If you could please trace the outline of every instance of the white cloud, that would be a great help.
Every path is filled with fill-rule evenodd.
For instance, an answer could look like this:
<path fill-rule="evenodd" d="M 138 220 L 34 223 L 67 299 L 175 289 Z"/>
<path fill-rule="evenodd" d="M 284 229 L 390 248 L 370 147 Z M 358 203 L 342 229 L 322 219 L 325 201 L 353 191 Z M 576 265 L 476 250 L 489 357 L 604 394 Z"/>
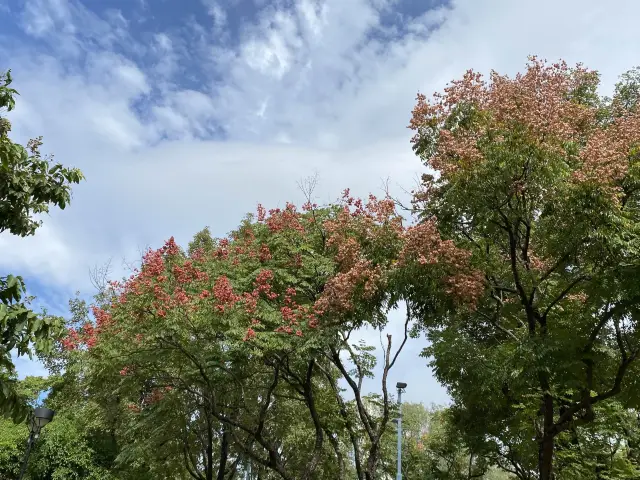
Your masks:
<path fill-rule="evenodd" d="M 74 268 L 77 264 L 63 233 L 44 216 L 45 223 L 38 231 L 38 235 L 19 239 L 8 235 L 0 235 L 0 252 L 10 252 L 11 259 L 4 258 L 3 263 L 8 264 L 18 272 L 27 272 L 49 279 L 48 283 L 55 285 L 67 283 L 70 277 L 75 277 L 85 274 Z"/>
<path fill-rule="evenodd" d="M 203 3 L 207 10 L 207 12 L 211 18 L 213 23 L 213 30 L 216 32 L 220 32 L 225 26 L 227 22 L 227 13 L 224 9 L 221 4 L 218 0 L 202 0 Z"/>
<path fill-rule="evenodd" d="M 139 248 L 158 244 L 173 234 L 184 245 L 194 232 L 209 224 L 216 233 L 226 233 L 259 201 L 273 206 L 298 197 L 295 181 L 319 171 L 322 200 L 332 200 L 347 185 L 362 194 L 378 189 L 385 176 L 409 189 L 421 166 L 411 153 L 406 127 L 417 90 L 430 94 L 471 67 L 487 73 L 491 68 L 511 74 L 523 68 L 528 54 L 586 64 L 601 71 L 605 90 L 609 90 L 619 74 L 638 63 L 640 2 L 615 0 L 607 4 L 594 0 L 519 2 L 508 0 L 454 0 L 450 6 L 436 8 L 394 26 L 385 22 L 404 2 L 384 0 L 299 0 L 292 9 L 265 4 L 255 23 L 241 27 L 239 43 L 217 42 L 230 20 L 231 8 L 216 10 L 221 2 L 210 2 L 213 25 L 191 23 L 183 29 L 157 33 L 149 46 L 135 41 L 118 15 L 101 18 L 71 0 L 28 0 L 22 20 L 26 32 L 50 41 L 59 57 L 45 56 L 24 46 L 11 54 L 10 61 L 21 97 L 12 120 L 19 139 L 44 134 L 46 150 L 53 151 L 62 162 L 83 167 L 89 181 L 77 188 L 72 206 L 63 212 L 54 212 L 34 239 L 18 240 L 0 235 L 2 251 L 13 252 L 0 258 L 0 267 L 24 271 L 56 286 L 88 289 L 87 268 L 111 258 L 136 257 Z M 426 398 L 445 398 L 423 367 L 413 368 L 414 359 L 397 366 L 398 380 L 404 379 Z M 200 141 L 218 128 L 223 129 L 228 142 Z M 91 53 L 87 65 L 75 62 L 81 52 Z M 180 88 L 181 77 L 190 77 L 190 88 Z M 141 101 L 146 107 L 142 112 L 133 107 Z M 420 347 L 420 342 L 412 344 L 412 356 Z M 203 79 L 196 88 L 192 76 Z"/>
<path fill-rule="evenodd" d="M 563 56 L 570 62 L 582 61 L 602 71 L 604 83 L 611 86 L 617 75 L 637 62 L 636 47 L 640 42 L 632 20 L 640 11 L 640 4 L 622 0 L 604 6 L 601 2 L 576 0 L 531 2 L 458 0 L 449 7 L 439 7 L 405 23 L 406 33 L 381 40 L 380 12 L 365 0 L 344 1 L 327 0 L 317 17 L 324 26 L 316 36 L 303 28 L 299 17 L 289 10 L 267 9 L 254 27 L 249 29 L 244 42 L 238 49 L 245 54 L 230 58 L 225 65 L 227 85 L 214 85 L 210 90 L 216 100 L 216 118 L 226 121 L 235 138 L 251 140 L 271 138 L 285 131 L 294 142 L 313 144 L 326 135 L 338 135 L 341 146 L 366 143 L 372 138 L 389 138 L 403 135 L 417 90 L 432 93 L 471 67 L 487 73 L 493 68 L 513 74 L 524 66 L 527 54 L 535 53 L 553 60 Z M 274 106 L 261 118 L 253 115 L 267 96 Z"/>
<path fill-rule="evenodd" d="M 301 0 L 296 6 L 296 13 L 301 18 L 302 28 L 308 30 L 307 36 L 313 39 L 317 39 L 321 37 L 322 32 L 326 26 L 328 15 L 327 5 L 322 3 L 318 3 L 311 0 Z"/>
<path fill-rule="evenodd" d="M 31 359 L 25 355 L 18 357 L 12 354 L 12 359 L 17 370 L 19 379 L 23 379 L 28 376 L 46 376 L 49 374 L 43 364 L 35 359 Z"/>
<path fill-rule="evenodd" d="M 31 1 L 26 3 L 23 17 L 24 27 L 29 34 L 39 37 L 49 33 L 56 27 L 63 27 L 66 33 L 74 33 L 75 29 L 71 23 L 71 14 L 67 0 L 42 0 L 40 1 Z"/>

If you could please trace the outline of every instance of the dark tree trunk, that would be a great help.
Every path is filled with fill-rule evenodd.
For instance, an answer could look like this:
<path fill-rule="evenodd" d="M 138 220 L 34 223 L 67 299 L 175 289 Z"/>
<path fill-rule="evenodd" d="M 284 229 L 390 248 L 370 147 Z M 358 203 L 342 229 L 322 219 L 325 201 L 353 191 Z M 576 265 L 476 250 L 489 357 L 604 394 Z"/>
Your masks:
<path fill-rule="evenodd" d="M 554 408 L 552 395 L 545 393 L 543 399 L 543 406 L 544 424 L 541 438 L 539 444 L 539 480 L 553 480 L 553 464 L 555 437 L 552 431 L 554 420 Z"/>
<path fill-rule="evenodd" d="M 229 445 L 229 437 L 227 425 L 223 425 L 223 433 L 220 446 L 220 457 L 218 471 L 217 476 L 217 480 L 224 480 L 225 478 L 226 466 L 228 457 Z"/>
<path fill-rule="evenodd" d="M 208 443 L 206 449 L 206 480 L 213 480 L 213 448 L 211 435 L 209 435 Z"/>
<path fill-rule="evenodd" d="M 553 480 L 553 466 L 554 444 L 554 437 L 546 434 L 540 443 L 539 466 L 539 476 L 540 480 Z"/>
<path fill-rule="evenodd" d="M 365 473 L 365 480 L 375 480 L 378 461 L 378 444 L 374 443 L 369 450 L 367 462 L 367 467 Z"/>

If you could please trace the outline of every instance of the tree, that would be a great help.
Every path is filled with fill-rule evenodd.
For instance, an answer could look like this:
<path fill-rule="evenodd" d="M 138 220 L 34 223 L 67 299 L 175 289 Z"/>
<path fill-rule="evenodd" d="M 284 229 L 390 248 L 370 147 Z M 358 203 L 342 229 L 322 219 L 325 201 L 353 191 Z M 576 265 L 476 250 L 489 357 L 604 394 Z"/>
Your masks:
<path fill-rule="evenodd" d="M 486 452 L 467 444 L 464 433 L 458 429 L 453 413 L 449 408 L 437 407 L 426 408 L 422 403 L 405 403 L 403 409 L 403 478 L 407 480 L 433 479 L 448 480 L 462 480 L 496 478 L 496 468 L 492 465 Z M 396 446 L 396 432 L 388 431 L 386 437 L 388 462 L 392 467 L 389 473 L 393 478 L 395 474 Z"/>
<path fill-rule="evenodd" d="M 41 137 L 28 142 L 27 148 L 13 142 L 7 137 L 12 127 L 7 118 L 0 117 L 0 232 L 8 231 L 12 235 L 22 236 L 33 235 L 41 222 L 35 219 L 34 215 L 46 213 L 51 205 L 64 209 L 70 200 L 70 185 L 79 183 L 84 177 L 78 169 L 70 169 L 51 162 L 51 158 L 43 158 L 39 149 L 42 144 Z M 10 354 L 15 348 L 18 355 L 31 354 L 33 348 L 37 352 L 46 351 L 52 347 L 55 336 L 60 333 L 61 323 L 58 319 L 45 315 L 38 315 L 28 308 L 28 304 L 24 299 L 26 288 L 21 276 L 7 275 L 0 278 L 0 413 L 13 415 L 15 422 L 25 418 L 28 411 L 24 399 L 17 395 L 12 377 L 15 370 Z M 16 89 L 10 88 L 13 79 L 9 71 L 0 75 L 0 109 L 12 110 L 15 106 Z"/>
<path fill-rule="evenodd" d="M 56 419 L 43 430 L 30 455 L 27 473 L 29 479 L 36 480 L 61 479 L 108 479 L 113 478 L 100 462 L 90 436 L 90 420 L 83 415 L 88 411 L 68 404 L 66 409 L 60 403 L 46 398 L 45 405 L 56 410 Z M 11 420 L 2 418 L 0 422 L 0 478 L 17 478 L 24 458 L 29 432 L 26 424 L 14 424 Z M 60 385 L 60 379 L 55 377 L 46 378 L 36 377 L 29 377 L 17 382 L 17 390 L 20 395 L 28 399 L 30 406 L 36 406 L 43 393 Z"/>
<path fill-rule="evenodd" d="M 438 176 L 424 175 L 422 187 L 414 197 L 423 222 L 408 234 L 405 280 L 411 287 L 408 296 L 420 306 L 432 345 L 425 353 L 433 356 L 437 379 L 449 387 L 457 407 L 467 411 L 466 419 L 482 418 L 482 433 L 504 446 L 503 434 L 515 435 L 537 454 L 535 469 L 542 480 L 552 479 L 556 441 L 562 433 L 594 421 L 598 406 L 615 397 L 628 406 L 637 406 L 640 331 L 637 327 L 640 293 L 637 282 L 639 259 L 640 113 L 638 109 L 639 71 L 627 73 L 611 100 L 597 96 L 598 74 L 579 65 L 572 69 L 562 62 L 551 65 L 532 57 L 525 72 L 512 79 L 493 72 L 487 84 L 480 74 L 470 71 L 430 101 L 420 93 L 411 122 L 415 152 Z M 442 247 L 452 262 L 447 291 L 434 295 L 430 264 L 437 264 L 430 241 L 435 237 L 444 239 Z M 455 301 L 458 292 L 466 302 Z"/>
<path fill-rule="evenodd" d="M 638 478 L 640 474 L 639 466 L 630 454 L 629 443 L 632 439 L 632 432 L 637 429 L 637 413 L 626 409 L 618 402 L 610 401 L 599 404 L 596 408 L 596 417 L 593 422 L 579 429 L 565 432 L 558 439 L 556 460 L 558 476 L 564 479 L 589 479 L 598 480 L 611 478 L 622 479 Z"/>
<path fill-rule="evenodd" d="M 0 417 L 0 478 L 17 478 L 20 470 L 21 462 L 23 458 L 28 435 L 28 431 L 25 424 L 16 424 L 12 421 L 6 418 Z"/>
<path fill-rule="evenodd" d="M 361 393 L 362 374 L 371 366 L 367 356 L 357 355 L 348 342 L 349 333 L 365 323 L 384 324 L 390 299 L 382 285 L 397 253 L 402 224 L 390 201 L 371 198 L 366 204 L 345 194 L 344 205 L 320 208 L 308 202 L 300 213 L 293 205 L 267 212 L 260 206 L 256 217 L 249 216 L 229 238 L 212 239 L 207 230 L 197 234 L 186 253 L 171 239 L 160 249 L 147 251 L 140 269 L 124 282 L 112 282 L 93 312 L 94 320 L 70 329 L 63 343 L 69 350 L 86 349 L 90 358 L 89 389 L 107 414 L 119 419 L 121 431 L 134 431 L 139 448 L 157 457 L 175 458 L 178 451 L 184 460 L 183 467 L 192 478 L 229 478 L 250 461 L 256 470 L 286 478 L 344 478 L 349 468 L 345 458 L 351 445 L 358 456 L 360 447 L 356 433 L 364 432 L 368 439 L 364 460 L 357 465 L 359 478 L 377 478 L 380 440 L 389 423 L 393 401 L 386 390 L 386 375 L 394 362 L 388 338 L 380 418 L 366 410 Z M 356 398 L 356 412 L 348 410 L 337 386 L 338 378 L 346 378 Z M 131 442 L 125 441 L 118 459 L 141 458 Z M 359 373 L 352 373 L 340 353 L 349 351 Z"/>

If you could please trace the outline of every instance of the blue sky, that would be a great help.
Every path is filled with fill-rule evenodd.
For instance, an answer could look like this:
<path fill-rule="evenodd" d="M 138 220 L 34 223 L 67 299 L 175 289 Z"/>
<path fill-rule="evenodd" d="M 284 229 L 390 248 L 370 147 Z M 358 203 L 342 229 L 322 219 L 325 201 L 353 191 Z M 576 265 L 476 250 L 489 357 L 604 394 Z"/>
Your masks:
<path fill-rule="evenodd" d="M 523 68 L 528 54 L 583 63 L 602 72 L 603 91 L 609 91 L 620 73 L 638 64 L 640 2 L 633 0 L 540 0 L 533 2 L 506 0 L 452 0 L 446 3 L 418 0 L 84 0 L 0 0 L 0 69 L 12 68 L 20 98 L 11 118 L 15 138 L 22 141 L 43 134 L 45 150 L 64 163 L 82 168 L 88 180 L 74 191 L 73 204 L 64 211 L 53 211 L 35 236 L 24 240 L 0 234 L 0 272 L 23 273 L 33 294 L 52 312 L 64 313 L 66 302 L 78 290 L 87 297 L 93 292 L 88 271 L 111 260 L 113 277 L 122 276 L 146 246 L 158 246 L 172 234 L 184 246 L 193 234 L 208 225 L 216 235 L 224 235 L 259 202 L 275 207 L 301 198 L 296 182 L 315 173 L 319 174 L 318 201 L 333 201 L 346 186 L 358 194 L 380 193 L 385 178 L 398 197 L 412 188 L 423 168 L 411 152 L 407 126 L 416 93 L 437 91 L 469 68 L 513 74 Z M 425 340 L 413 341 L 390 381 L 407 380 L 409 400 L 446 402 L 446 393 L 434 380 L 425 360 L 416 358 Z M 42 371 L 39 365 L 20 359 L 21 375 Z M 388 329 L 397 339 L 402 312 L 395 312 Z M 364 338 L 378 345 L 378 332 L 362 332 Z"/>

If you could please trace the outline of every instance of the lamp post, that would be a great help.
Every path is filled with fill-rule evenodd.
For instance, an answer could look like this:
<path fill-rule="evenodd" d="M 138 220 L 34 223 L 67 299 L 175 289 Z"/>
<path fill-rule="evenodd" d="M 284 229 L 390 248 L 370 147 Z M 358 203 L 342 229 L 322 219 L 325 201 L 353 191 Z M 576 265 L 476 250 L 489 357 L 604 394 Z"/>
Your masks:
<path fill-rule="evenodd" d="M 398 394 L 398 411 L 399 413 L 397 421 L 397 473 L 396 480 L 402 480 L 401 462 L 402 452 L 402 393 L 406 390 L 407 384 L 403 382 L 397 382 L 396 386 Z"/>
<path fill-rule="evenodd" d="M 55 412 L 47 408 L 39 407 L 34 410 L 30 416 L 28 425 L 30 433 L 27 448 L 19 477 L 19 480 L 23 480 L 32 446 L 38 438 L 41 430 L 45 426 L 53 419 Z"/>

